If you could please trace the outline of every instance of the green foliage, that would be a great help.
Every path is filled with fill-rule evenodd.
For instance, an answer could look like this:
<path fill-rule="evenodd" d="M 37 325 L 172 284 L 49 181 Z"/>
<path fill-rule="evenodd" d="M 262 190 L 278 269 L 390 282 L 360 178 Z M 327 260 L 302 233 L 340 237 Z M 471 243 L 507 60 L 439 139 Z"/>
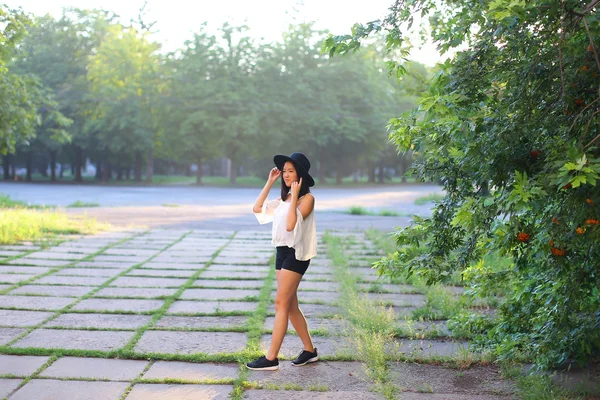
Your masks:
<path fill-rule="evenodd" d="M 359 47 L 360 41 L 372 33 L 386 32 L 391 50 L 403 42 L 399 26 L 412 23 L 412 14 L 419 10 L 426 20 L 429 16 L 432 39 L 445 51 L 467 45 L 442 66 L 414 110 L 390 121 L 390 138 L 402 152 L 410 150 L 421 156 L 413 170 L 422 179 L 442 182 L 446 195 L 435 207 L 431 218 L 416 218 L 411 226 L 396 233 L 397 251 L 377 264 L 381 272 L 394 277 L 417 274 L 430 284 L 451 280 L 457 272 L 472 280 L 476 291 L 503 290 L 497 318 L 486 339 L 503 359 L 524 355 L 541 367 L 556 365 L 572 358 L 582 363 L 600 352 L 600 225 L 600 190 L 596 184 L 600 170 L 599 127 L 597 106 L 600 65 L 596 44 L 600 43 L 600 21 L 595 2 L 538 0 L 450 1 L 419 0 L 395 2 L 386 20 L 354 28 L 351 36 L 330 38 L 326 44 L 332 54 L 342 54 Z M 489 253 L 511 260 L 496 267 L 479 261 Z"/>

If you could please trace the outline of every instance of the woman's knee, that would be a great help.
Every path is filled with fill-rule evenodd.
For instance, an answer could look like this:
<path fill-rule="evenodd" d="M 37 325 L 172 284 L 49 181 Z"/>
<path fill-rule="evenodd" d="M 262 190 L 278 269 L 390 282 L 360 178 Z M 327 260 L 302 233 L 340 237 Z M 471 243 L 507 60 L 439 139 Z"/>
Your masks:
<path fill-rule="evenodd" d="M 289 311 L 291 307 L 292 303 L 292 299 L 290 297 L 286 296 L 281 296 L 277 295 L 275 301 L 275 306 L 276 312 L 287 311 Z"/>

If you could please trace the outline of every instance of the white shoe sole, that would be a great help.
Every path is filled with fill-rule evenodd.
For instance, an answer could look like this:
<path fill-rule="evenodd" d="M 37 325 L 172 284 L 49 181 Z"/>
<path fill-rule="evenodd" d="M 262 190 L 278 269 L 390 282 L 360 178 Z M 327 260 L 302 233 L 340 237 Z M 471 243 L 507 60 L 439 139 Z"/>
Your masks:
<path fill-rule="evenodd" d="M 251 370 L 255 370 L 260 371 L 264 370 L 267 371 L 272 371 L 279 370 L 279 365 L 275 366 L 259 368 L 256 368 L 250 367 L 246 365 L 247 368 Z"/>
<path fill-rule="evenodd" d="M 316 357 L 314 357 L 306 361 L 305 363 L 299 364 L 292 363 L 293 366 L 301 366 L 318 361 L 319 360 L 318 356 Z"/>

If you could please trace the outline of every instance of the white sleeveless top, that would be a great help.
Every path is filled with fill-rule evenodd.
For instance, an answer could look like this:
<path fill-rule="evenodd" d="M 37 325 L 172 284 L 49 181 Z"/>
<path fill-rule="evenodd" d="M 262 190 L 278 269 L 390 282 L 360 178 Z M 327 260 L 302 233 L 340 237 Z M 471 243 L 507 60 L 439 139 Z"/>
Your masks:
<path fill-rule="evenodd" d="M 302 261 L 313 259 L 317 254 L 317 242 L 316 227 L 313 209 L 307 217 L 303 218 L 300 211 L 296 208 L 297 221 L 293 231 L 289 232 L 286 229 L 286 221 L 290 203 L 278 199 L 270 201 L 265 199 L 260 213 L 254 213 L 259 223 L 262 224 L 273 222 L 272 231 L 272 243 L 275 247 L 280 246 L 287 246 L 295 249 L 295 258 Z"/>

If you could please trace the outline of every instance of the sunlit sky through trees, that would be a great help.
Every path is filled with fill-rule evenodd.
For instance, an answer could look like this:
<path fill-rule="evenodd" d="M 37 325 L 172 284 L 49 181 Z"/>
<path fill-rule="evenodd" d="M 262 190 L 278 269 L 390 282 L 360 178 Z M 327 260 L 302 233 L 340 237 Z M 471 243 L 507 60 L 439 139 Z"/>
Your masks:
<path fill-rule="evenodd" d="M 352 25 L 357 22 L 364 23 L 373 20 L 383 18 L 393 1 L 387 0 L 354 1 L 340 0 L 202 0 L 198 1 L 180 0 L 148 0 L 146 22 L 155 22 L 153 38 L 162 44 L 164 51 L 173 51 L 182 46 L 185 40 L 190 39 L 202 22 L 207 22 L 209 29 L 214 30 L 227 21 L 235 25 L 245 24 L 249 26 L 251 35 L 268 42 L 277 41 L 290 24 L 314 20 L 316 29 L 326 29 L 335 34 L 348 34 Z M 50 14 L 59 18 L 64 7 L 75 7 L 85 9 L 99 8 L 112 11 L 121 17 L 121 22 L 127 24 L 132 18 L 136 20 L 144 0 L 4 0 L 10 8 L 21 8 L 27 12 L 37 15 Z M 433 65 L 441 59 L 433 44 L 429 43 L 420 49 L 415 46 L 409 58 L 427 65 Z"/>

